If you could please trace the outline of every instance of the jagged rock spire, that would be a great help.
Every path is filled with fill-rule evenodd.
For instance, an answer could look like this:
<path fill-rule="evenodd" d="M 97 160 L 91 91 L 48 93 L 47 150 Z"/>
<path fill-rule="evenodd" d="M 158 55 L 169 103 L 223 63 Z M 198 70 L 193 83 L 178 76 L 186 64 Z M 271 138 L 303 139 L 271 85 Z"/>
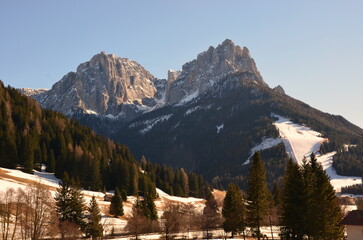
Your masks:
<path fill-rule="evenodd" d="M 214 86 L 228 74 L 239 72 L 250 72 L 254 77 L 256 81 L 263 85 L 267 85 L 263 80 L 249 51 L 246 47 L 242 48 L 235 44 L 231 40 L 227 39 L 215 48 L 211 46 L 208 50 L 199 54 L 196 59 L 183 65 L 182 70 L 177 76 L 169 74 L 170 77 L 168 82 L 167 103 L 170 104 L 174 104 L 191 94 L 200 93 L 207 91 Z"/>

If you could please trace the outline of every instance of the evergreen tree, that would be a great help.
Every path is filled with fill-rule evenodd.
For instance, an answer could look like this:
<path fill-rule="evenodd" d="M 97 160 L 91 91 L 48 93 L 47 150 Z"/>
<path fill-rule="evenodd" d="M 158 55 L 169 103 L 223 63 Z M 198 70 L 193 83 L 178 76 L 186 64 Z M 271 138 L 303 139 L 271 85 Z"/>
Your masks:
<path fill-rule="evenodd" d="M 158 218 L 158 217 L 157 213 L 156 208 L 153 197 L 152 198 L 151 194 L 147 194 L 141 202 L 141 204 L 144 216 L 151 220 L 157 220 Z"/>
<path fill-rule="evenodd" d="M 281 237 L 285 239 L 293 239 L 302 240 L 306 231 L 305 218 L 306 210 L 306 198 L 304 198 L 304 186 L 302 173 L 298 165 L 290 159 L 287 164 L 283 181 L 283 185 L 281 197 L 281 203 L 280 222 L 283 227 L 281 229 Z"/>
<path fill-rule="evenodd" d="M 275 206 L 278 206 L 280 202 L 281 195 L 279 186 L 278 186 L 277 182 L 274 182 L 274 183 L 271 194 L 272 194 L 273 202 Z"/>
<path fill-rule="evenodd" d="M 109 212 L 110 214 L 116 216 L 114 217 L 122 216 L 124 215 L 123 208 L 123 204 L 122 200 L 118 187 L 115 188 L 115 193 L 111 200 L 111 202 Z"/>
<path fill-rule="evenodd" d="M 127 201 L 127 193 L 125 189 L 122 189 L 121 194 L 122 201 Z"/>
<path fill-rule="evenodd" d="M 55 166 L 56 162 L 53 149 L 52 148 L 49 152 L 49 156 L 47 165 L 46 170 L 47 172 L 54 173 L 55 169 Z"/>
<path fill-rule="evenodd" d="M 89 175 L 90 181 L 90 189 L 93 191 L 98 191 L 101 189 L 102 183 L 100 173 L 99 161 L 97 160 L 96 160 L 92 162 L 91 166 L 90 177 Z"/>
<path fill-rule="evenodd" d="M 244 201 L 241 190 L 239 189 L 238 185 L 234 184 L 230 184 L 228 187 L 225 199 L 223 205 L 222 214 L 225 220 L 223 223 L 223 229 L 227 232 L 231 232 L 233 237 L 236 233 L 240 232 L 244 233 L 245 227 L 245 216 L 246 212 L 245 208 Z"/>
<path fill-rule="evenodd" d="M 94 196 L 93 196 L 90 202 L 88 209 L 89 214 L 88 216 L 86 230 L 87 234 L 93 238 L 91 239 L 97 239 L 102 237 L 103 235 L 103 227 L 101 223 L 101 216 L 99 207 L 96 200 Z"/>
<path fill-rule="evenodd" d="M 315 239 L 341 239 L 343 232 L 342 226 L 338 223 L 342 220 L 342 214 L 340 206 L 334 190 L 330 183 L 330 179 L 325 172 L 322 167 L 317 161 L 316 157 L 312 152 L 311 156 L 310 163 L 312 174 L 311 180 L 315 181 L 309 186 L 312 186 L 311 193 L 312 193 L 310 201 L 308 201 L 308 210 L 309 216 L 314 215 L 314 219 L 308 219 L 306 220 L 310 227 L 309 235 Z"/>
<path fill-rule="evenodd" d="M 64 222 L 69 222 L 78 225 L 79 229 L 83 230 L 85 225 L 84 218 L 85 218 L 84 213 L 84 199 L 79 187 L 75 184 L 73 180 L 70 180 L 66 172 L 63 179 L 60 183 L 60 186 L 57 191 L 55 198 L 56 206 L 56 210 L 60 224 Z M 63 237 L 63 231 L 62 234 Z"/>
<path fill-rule="evenodd" d="M 314 154 L 312 154 L 309 164 L 305 161 L 300 169 L 297 164 L 290 161 L 287 166 L 283 184 L 283 189 L 280 220 L 282 225 L 281 234 L 283 238 L 300 240 L 306 237 L 316 239 L 341 239 L 343 235 L 343 227 L 339 224 L 342 218 L 342 214 L 340 206 L 334 190 L 330 183 L 330 180 L 320 164 L 318 163 Z"/>
<path fill-rule="evenodd" d="M 266 178 L 265 171 L 261 157 L 258 151 L 253 156 L 248 176 L 247 197 L 248 202 L 247 209 L 248 224 L 253 230 L 257 236 L 258 240 L 260 240 L 261 236 L 260 228 L 263 218 L 267 215 L 268 211 L 268 204 L 269 192 L 266 183 Z"/>
<path fill-rule="evenodd" d="M 32 137 L 29 136 L 25 137 L 25 149 L 23 150 L 25 154 L 24 165 L 24 171 L 27 173 L 33 173 L 34 165 L 34 151 L 32 143 L 31 138 Z"/>

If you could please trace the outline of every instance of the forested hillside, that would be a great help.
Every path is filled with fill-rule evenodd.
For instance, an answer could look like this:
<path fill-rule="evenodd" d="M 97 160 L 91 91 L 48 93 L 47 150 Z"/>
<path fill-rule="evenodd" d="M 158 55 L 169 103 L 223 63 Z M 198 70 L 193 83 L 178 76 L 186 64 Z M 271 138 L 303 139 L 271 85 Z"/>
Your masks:
<path fill-rule="evenodd" d="M 32 173 L 33 169 L 39 169 L 43 163 L 47 171 L 55 173 L 58 178 L 62 178 L 65 173 L 79 182 L 83 188 L 94 190 L 114 189 L 116 186 L 130 195 L 144 194 L 148 192 L 156 194 L 155 187 L 157 186 L 168 193 L 172 193 L 182 196 L 189 196 L 203 197 L 210 190 L 203 178 L 192 173 L 187 173 L 183 170 L 174 170 L 169 167 L 150 164 L 145 165 L 147 171 L 142 171 L 130 150 L 124 145 L 118 144 L 104 137 L 97 135 L 90 129 L 71 119 L 67 119 L 64 115 L 48 110 L 43 110 L 35 100 L 22 95 L 16 90 L 10 87 L 5 88 L 0 80 L 0 166 L 8 168 L 21 167 L 25 172 Z M 189 188 L 189 178 L 192 184 Z"/>

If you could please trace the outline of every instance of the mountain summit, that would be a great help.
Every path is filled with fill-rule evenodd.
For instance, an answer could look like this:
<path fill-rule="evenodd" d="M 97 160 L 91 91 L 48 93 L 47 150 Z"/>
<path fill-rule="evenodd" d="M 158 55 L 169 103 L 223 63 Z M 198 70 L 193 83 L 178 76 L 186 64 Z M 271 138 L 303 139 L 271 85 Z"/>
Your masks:
<path fill-rule="evenodd" d="M 231 40 L 227 39 L 215 48 L 211 46 L 208 50 L 199 54 L 196 59 L 183 65 L 182 70 L 178 72 L 173 72 L 173 74 L 169 71 L 167 98 L 167 104 L 171 105 L 191 98 L 202 94 L 218 85 L 224 77 L 230 74 L 239 72 L 244 73 L 249 73 L 251 78 L 262 84 L 267 86 L 257 68 L 254 60 L 251 56 L 249 51 L 246 47 L 242 48 L 234 44 Z"/>
<path fill-rule="evenodd" d="M 130 112 L 136 106 L 141 106 L 146 102 L 153 102 L 146 100 L 155 98 L 157 90 L 154 83 L 156 78 L 136 62 L 125 58 L 120 58 L 113 54 L 108 54 L 101 52 L 93 57 L 90 61 L 83 63 L 79 65 L 76 72 L 71 72 L 67 74 L 48 91 L 34 97 L 40 102 L 43 107 L 61 112 L 68 115 L 81 112 L 91 114 L 97 113 L 103 115 L 112 114 L 110 115 L 117 116 L 123 113 Z"/>
<path fill-rule="evenodd" d="M 167 80 L 157 79 L 138 63 L 131 60 L 102 52 L 92 57 L 90 61 L 80 64 L 75 72 L 68 73 L 48 91 L 31 94 L 31 91 L 23 92 L 32 95 L 44 108 L 56 110 L 70 116 L 81 114 L 93 114 L 121 119 L 125 121 L 132 120 L 144 112 L 152 111 L 165 105 L 181 104 L 212 90 L 225 82 L 221 81 L 227 76 L 234 73 L 244 74 L 246 79 L 252 80 L 261 85 L 267 86 L 257 68 L 254 60 L 246 47 L 241 48 L 228 39 L 215 48 L 211 46 L 208 50 L 199 54 L 196 59 L 183 65 L 180 71 L 169 70 Z"/>

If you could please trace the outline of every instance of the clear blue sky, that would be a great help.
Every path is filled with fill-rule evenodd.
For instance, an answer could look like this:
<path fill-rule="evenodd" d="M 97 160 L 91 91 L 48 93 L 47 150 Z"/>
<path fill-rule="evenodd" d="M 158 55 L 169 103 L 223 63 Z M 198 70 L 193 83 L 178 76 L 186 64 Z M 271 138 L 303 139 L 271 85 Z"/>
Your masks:
<path fill-rule="evenodd" d="M 40 0 L 0 0 L 0 79 L 14 87 L 49 88 L 67 72 L 74 71 L 79 64 L 88 60 L 97 53 L 103 51 L 136 60 L 157 77 L 165 78 L 168 69 L 180 69 L 184 63 L 193 59 L 211 45 L 216 46 L 228 37 L 238 45 L 248 47 L 265 81 L 272 87 L 281 84 L 288 94 L 326 112 L 342 115 L 357 125 L 363 127 L 363 40 L 363 1 L 322 0 L 318 1 L 222 0 L 184 0 L 176 1 L 168 0 L 122 1 L 64 0 L 60 1 Z"/>

